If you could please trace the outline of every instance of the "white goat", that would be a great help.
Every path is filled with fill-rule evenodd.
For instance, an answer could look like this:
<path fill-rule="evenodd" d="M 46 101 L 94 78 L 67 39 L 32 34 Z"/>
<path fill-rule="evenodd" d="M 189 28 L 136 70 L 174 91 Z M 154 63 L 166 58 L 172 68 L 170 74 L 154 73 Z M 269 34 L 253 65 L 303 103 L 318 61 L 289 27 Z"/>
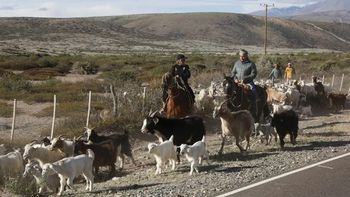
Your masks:
<path fill-rule="evenodd" d="M 5 145 L 3 144 L 1 144 L 0 147 L 0 155 L 4 155 L 6 151 Z"/>
<path fill-rule="evenodd" d="M 250 136 L 252 132 L 254 129 L 254 119 L 250 112 L 246 110 L 242 110 L 235 112 L 231 112 L 226 109 L 222 108 L 223 104 L 227 102 L 229 100 L 225 100 L 227 101 L 222 102 L 220 106 L 216 106 L 214 109 L 213 114 L 213 118 L 221 117 L 220 118 L 221 122 L 222 136 L 222 141 L 221 146 L 219 151 L 219 155 L 221 155 L 223 150 L 224 145 L 226 136 L 228 136 L 232 135 L 235 137 L 236 143 L 241 152 L 245 154 L 250 145 Z M 240 141 L 244 138 L 245 138 L 247 143 L 245 149 L 240 145 Z"/>
<path fill-rule="evenodd" d="M 22 173 L 23 171 L 24 166 L 23 165 L 23 159 L 21 154 L 18 149 L 13 152 L 8 153 L 5 155 L 1 155 L 0 158 L 0 176 L 15 176 Z"/>
<path fill-rule="evenodd" d="M 274 128 L 274 127 L 271 126 L 271 124 L 266 124 L 254 123 L 255 127 L 256 133 L 259 132 L 260 136 L 260 140 L 262 144 L 266 139 L 266 145 L 268 145 L 271 141 L 274 135 L 275 141 L 276 143 L 277 141 L 277 133 Z"/>
<path fill-rule="evenodd" d="M 62 139 L 62 137 L 61 135 L 51 140 L 51 145 L 48 146 L 48 149 L 52 151 L 56 149 L 57 149 L 64 153 L 66 157 L 74 156 L 74 148 L 75 146 L 73 140 L 68 140 Z"/>
<path fill-rule="evenodd" d="M 95 156 L 92 150 L 88 149 L 86 154 L 80 155 L 73 157 L 68 157 L 60 160 L 53 163 L 48 163 L 44 164 L 40 161 L 39 163 L 42 169 L 42 177 L 46 178 L 48 176 L 57 173 L 60 179 L 60 187 L 59 191 L 57 195 L 61 195 L 63 191 L 66 184 L 71 188 L 73 188 L 73 179 L 79 175 L 83 175 L 86 181 L 86 190 L 92 191 L 93 181 L 94 177 L 92 171 L 93 165 L 93 161 Z"/>
<path fill-rule="evenodd" d="M 209 156 L 206 150 L 205 140 L 205 136 L 203 136 L 202 140 L 195 143 L 193 145 L 181 144 L 180 149 L 180 154 L 182 155 L 184 154 L 189 162 L 191 163 L 191 166 L 190 175 L 192 175 L 194 170 L 198 173 L 198 164 L 201 164 L 202 162 L 202 158 L 206 158 L 208 163 L 209 157 Z"/>
<path fill-rule="evenodd" d="M 31 160 L 35 158 L 39 159 L 43 162 L 46 163 L 58 161 L 60 159 L 64 158 L 64 153 L 55 150 L 53 151 L 49 150 L 48 147 L 43 147 L 40 145 L 33 144 L 36 142 L 32 142 L 32 143 L 25 145 L 24 149 L 23 158 L 24 160 L 28 159 Z"/>
<path fill-rule="evenodd" d="M 175 165 L 177 157 L 176 156 L 176 149 L 173 143 L 173 136 L 172 136 L 168 139 L 170 140 L 167 140 L 158 145 L 155 143 L 149 143 L 148 146 L 149 153 L 154 155 L 154 156 L 156 160 L 156 170 L 155 174 L 161 174 L 162 172 L 162 167 L 168 160 L 172 166 L 172 170 L 175 170 Z"/>
<path fill-rule="evenodd" d="M 36 182 L 36 183 L 39 187 L 39 194 L 40 194 L 48 189 L 52 191 L 53 192 L 57 192 L 60 185 L 60 180 L 57 174 L 58 173 L 50 175 L 45 179 L 42 178 L 42 170 L 38 162 L 34 161 L 29 161 L 25 166 L 25 170 L 23 174 L 23 177 L 25 177 L 29 175 L 32 175 L 34 178 Z"/>
<path fill-rule="evenodd" d="M 278 113 L 278 114 L 283 112 L 286 111 L 293 109 L 294 108 L 290 105 L 288 105 L 280 104 L 272 103 L 273 110 L 272 113 L 274 114 Z"/>

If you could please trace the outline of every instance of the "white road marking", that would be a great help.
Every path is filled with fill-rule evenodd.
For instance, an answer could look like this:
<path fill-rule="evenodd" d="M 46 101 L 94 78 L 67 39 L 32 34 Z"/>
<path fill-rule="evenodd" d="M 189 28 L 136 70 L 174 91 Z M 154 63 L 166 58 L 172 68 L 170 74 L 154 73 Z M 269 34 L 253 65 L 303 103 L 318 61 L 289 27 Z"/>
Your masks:
<path fill-rule="evenodd" d="M 332 161 L 348 156 L 350 156 L 350 152 L 342 155 L 337 156 L 333 158 L 328 159 L 314 164 L 297 169 L 280 175 L 264 180 L 247 186 L 234 190 L 230 192 L 219 195 L 216 197 L 226 197 L 240 192 L 266 183 L 282 178 L 298 172 L 299 172 L 312 168 L 316 166 L 325 167 L 319 165 Z"/>
<path fill-rule="evenodd" d="M 317 167 L 329 169 L 335 169 L 333 167 L 322 165 L 321 165 L 317 166 Z"/>

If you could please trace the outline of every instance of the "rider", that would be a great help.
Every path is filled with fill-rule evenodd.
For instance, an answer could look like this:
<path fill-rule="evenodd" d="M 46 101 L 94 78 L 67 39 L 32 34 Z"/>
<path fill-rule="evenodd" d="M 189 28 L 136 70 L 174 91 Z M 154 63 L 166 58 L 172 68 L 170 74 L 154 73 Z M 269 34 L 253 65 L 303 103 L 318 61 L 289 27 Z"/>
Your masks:
<path fill-rule="evenodd" d="M 180 77 L 184 86 L 188 92 L 193 102 L 195 101 L 195 97 L 194 93 L 192 89 L 189 85 L 188 83 L 188 79 L 191 77 L 191 73 L 189 67 L 185 62 L 187 58 L 187 57 L 182 54 L 178 54 L 176 57 L 176 61 L 175 65 L 172 66 L 169 72 L 166 73 L 163 77 L 162 85 L 163 93 L 162 99 L 163 103 L 163 106 L 165 106 L 166 100 L 168 96 L 167 90 L 169 84 L 167 84 L 169 80 L 168 81 L 169 77 Z"/>
<path fill-rule="evenodd" d="M 256 65 L 252 62 L 249 60 L 247 51 L 243 49 L 242 48 L 239 52 L 239 54 L 240 60 L 236 61 L 231 72 L 232 76 L 236 83 L 239 83 L 243 85 L 251 90 L 251 93 L 249 97 L 251 111 L 254 117 L 256 116 L 256 89 L 255 85 L 253 81 L 256 77 L 257 76 L 257 72 Z"/>

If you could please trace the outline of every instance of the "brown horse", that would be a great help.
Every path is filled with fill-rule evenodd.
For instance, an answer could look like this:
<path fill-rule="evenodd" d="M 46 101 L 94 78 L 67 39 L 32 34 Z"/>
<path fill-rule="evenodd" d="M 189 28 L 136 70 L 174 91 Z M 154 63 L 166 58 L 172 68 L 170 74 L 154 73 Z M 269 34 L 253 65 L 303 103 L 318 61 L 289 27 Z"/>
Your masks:
<path fill-rule="evenodd" d="M 191 96 L 180 77 L 174 77 L 168 74 L 167 74 L 163 76 L 163 84 L 167 84 L 168 90 L 167 89 L 168 96 L 166 100 L 166 105 L 165 109 L 166 115 L 169 118 L 178 118 L 187 116 L 191 114 L 193 110 L 194 106 L 194 104 L 191 98 Z"/>

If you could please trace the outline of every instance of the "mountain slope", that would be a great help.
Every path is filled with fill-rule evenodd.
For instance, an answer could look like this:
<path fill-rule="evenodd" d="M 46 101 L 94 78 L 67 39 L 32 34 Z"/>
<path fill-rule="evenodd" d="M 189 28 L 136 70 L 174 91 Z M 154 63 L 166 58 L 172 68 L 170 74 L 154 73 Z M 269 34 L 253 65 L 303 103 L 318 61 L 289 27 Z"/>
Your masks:
<path fill-rule="evenodd" d="M 77 52 L 98 52 L 137 51 L 230 51 L 243 45 L 262 47 L 264 42 L 264 18 L 247 15 L 226 13 L 188 13 L 184 14 L 159 14 L 137 15 L 102 17 L 62 19 L 32 18 L 0 18 L 0 43 L 0 50 L 7 52 L 14 50 L 32 52 L 48 51 L 54 53 Z M 330 34 L 304 22 L 274 18 L 269 18 L 268 40 L 269 48 L 313 48 L 350 51 L 350 47 L 348 43 L 340 40 Z M 327 24 L 328 30 L 337 34 L 346 35 L 350 25 Z"/>
<path fill-rule="evenodd" d="M 285 17 L 298 20 L 314 21 L 331 22 L 335 21 L 343 23 L 350 23 L 350 0 L 324 0 L 313 4 L 302 7 L 295 7 L 295 6 L 284 8 L 273 8 L 268 11 L 268 16 L 281 17 Z M 266 11 L 262 10 L 251 13 L 252 15 L 261 16 L 265 16 L 265 12 Z"/>

